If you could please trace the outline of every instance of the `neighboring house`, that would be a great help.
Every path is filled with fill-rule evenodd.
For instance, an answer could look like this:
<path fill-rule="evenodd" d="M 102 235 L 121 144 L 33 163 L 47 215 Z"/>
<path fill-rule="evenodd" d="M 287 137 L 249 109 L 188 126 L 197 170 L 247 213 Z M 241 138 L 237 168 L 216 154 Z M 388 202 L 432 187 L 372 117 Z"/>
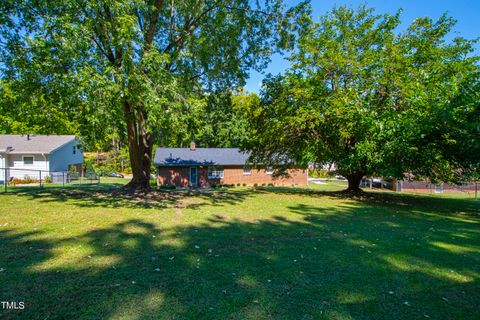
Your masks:
<path fill-rule="evenodd" d="M 39 179 L 41 174 L 43 179 L 47 175 L 51 176 L 57 173 L 68 171 L 71 166 L 75 166 L 78 172 L 82 171 L 83 157 L 83 151 L 78 147 L 76 137 L 72 135 L 0 135 L 0 169 L 0 181 L 5 181 L 5 167 L 7 170 L 7 175 L 6 179 L 14 178 L 23 179 L 27 175 L 34 179 Z"/>
<path fill-rule="evenodd" d="M 242 153 L 238 148 L 196 148 L 193 142 L 189 148 L 157 148 L 155 153 L 154 164 L 157 169 L 157 185 L 173 185 L 177 187 L 207 187 L 213 184 L 267 185 L 298 186 L 307 186 L 307 181 L 308 175 L 307 170 L 296 168 L 287 169 L 288 176 L 276 176 L 271 168 L 253 168 L 247 165 L 248 153 Z"/>

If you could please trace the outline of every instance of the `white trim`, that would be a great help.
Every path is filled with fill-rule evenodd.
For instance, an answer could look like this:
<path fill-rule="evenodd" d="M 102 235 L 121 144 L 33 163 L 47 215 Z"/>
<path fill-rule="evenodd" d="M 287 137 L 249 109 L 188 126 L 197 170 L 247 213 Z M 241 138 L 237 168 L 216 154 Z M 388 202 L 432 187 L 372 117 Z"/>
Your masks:
<path fill-rule="evenodd" d="M 77 138 L 75 135 L 74 137 L 61 145 L 55 148 L 54 149 L 44 153 L 49 154 L 50 154 L 60 149 L 69 143 L 73 141 L 75 141 L 75 144 L 76 146 Z"/>
<path fill-rule="evenodd" d="M 49 171 L 49 161 L 44 153 L 42 153 L 43 159 L 44 157 L 45 167 L 46 171 Z"/>
<path fill-rule="evenodd" d="M 35 161 L 35 156 L 33 155 L 23 155 L 22 158 L 22 162 L 24 166 L 33 166 Z M 25 159 L 26 157 L 30 157 L 32 158 L 32 162 L 31 164 L 27 164 L 25 163 Z"/>
<path fill-rule="evenodd" d="M 222 166 L 208 166 L 207 169 L 207 175 L 208 179 L 220 179 L 224 178 L 224 167 Z M 219 174 L 211 175 L 211 171 L 220 172 L 222 172 Z"/>

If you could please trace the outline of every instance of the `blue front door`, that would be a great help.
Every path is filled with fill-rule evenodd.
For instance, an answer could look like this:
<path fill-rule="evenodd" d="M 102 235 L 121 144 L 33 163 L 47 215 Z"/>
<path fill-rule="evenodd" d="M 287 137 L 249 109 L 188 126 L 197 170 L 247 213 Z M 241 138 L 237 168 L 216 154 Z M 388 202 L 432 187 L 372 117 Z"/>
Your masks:
<path fill-rule="evenodd" d="M 190 177 L 189 181 L 191 186 L 197 185 L 198 181 L 197 167 L 190 167 L 190 173 L 189 175 Z"/>

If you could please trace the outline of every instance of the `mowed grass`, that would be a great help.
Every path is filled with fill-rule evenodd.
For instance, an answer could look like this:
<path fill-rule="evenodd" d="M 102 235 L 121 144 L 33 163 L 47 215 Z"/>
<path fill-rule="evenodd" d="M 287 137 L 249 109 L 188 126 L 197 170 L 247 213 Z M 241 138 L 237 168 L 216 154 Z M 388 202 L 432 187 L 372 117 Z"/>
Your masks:
<path fill-rule="evenodd" d="M 309 189 L 271 188 L 260 189 L 236 188 L 225 190 L 156 193 L 145 199 L 114 192 L 122 181 L 111 179 L 102 184 L 61 188 L 17 188 L 0 197 L 0 301 L 24 301 L 24 310 L 0 310 L 1 319 L 342 319 L 479 319 L 480 308 L 480 200 L 372 192 L 358 198 L 349 198 L 338 192 L 322 190 L 318 184 Z"/>

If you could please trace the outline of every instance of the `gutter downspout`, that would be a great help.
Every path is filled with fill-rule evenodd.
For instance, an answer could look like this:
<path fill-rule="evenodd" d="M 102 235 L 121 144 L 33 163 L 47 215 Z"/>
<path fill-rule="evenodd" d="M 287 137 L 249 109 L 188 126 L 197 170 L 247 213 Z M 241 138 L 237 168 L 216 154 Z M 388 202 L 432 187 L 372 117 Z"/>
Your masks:
<path fill-rule="evenodd" d="M 45 165 L 46 173 L 44 179 L 45 177 L 50 175 L 49 169 L 49 165 L 47 161 L 47 159 L 45 155 L 45 153 L 40 154 L 42 155 L 45 161 Z M 40 172 L 40 178 L 41 176 L 41 170 Z M 41 178 L 40 180 L 40 185 L 41 183 Z"/>
<path fill-rule="evenodd" d="M 47 159 L 45 155 L 45 153 L 41 153 L 42 157 L 43 156 L 45 163 L 45 168 L 48 174 L 49 169 L 47 165 L 48 163 L 47 164 Z"/>
<path fill-rule="evenodd" d="M 10 148 L 8 147 L 5 149 L 0 150 L 0 154 L 1 152 L 3 154 L 2 159 L 4 169 L 1 170 L 4 170 L 4 189 L 6 193 L 7 191 L 7 185 L 9 178 L 9 172 L 7 167 L 8 165 L 7 159 Z"/>
<path fill-rule="evenodd" d="M 3 168 L 0 170 L 4 170 L 5 174 L 5 178 L 4 176 L 5 181 L 7 181 L 7 164 L 8 166 L 7 160 L 8 152 L 8 148 L 6 149 L 1 149 L 0 152 L 1 157 L 2 155 L 2 160 L 0 163 L 0 168 Z"/>
<path fill-rule="evenodd" d="M 3 163 L 4 161 L 6 150 L 2 149 L 0 149 L 0 156 L 2 156 L 2 162 L 0 164 L 0 168 L 2 168 L 6 167 Z"/>
<path fill-rule="evenodd" d="M 0 170 L 2 170 L 1 174 L 2 172 L 3 174 L 6 170 L 6 167 L 4 163 L 5 161 L 5 156 L 6 150 L 2 149 L 0 149 Z M 7 179 L 5 175 L 4 179 L 5 181 L 5 184 Z"/>
<path fill-rule="evenodd" d="M 7 190 L 7 170 L 6 165 L 4 165 L 6 161 L 5 159 L 6 157 L 6 150 L 0 150 L 0 155 L 2 155 L 1 159 L 0 168 L 0 175 L 3 175 L 3 179 L 4 191 L 6 194 Z"/>

